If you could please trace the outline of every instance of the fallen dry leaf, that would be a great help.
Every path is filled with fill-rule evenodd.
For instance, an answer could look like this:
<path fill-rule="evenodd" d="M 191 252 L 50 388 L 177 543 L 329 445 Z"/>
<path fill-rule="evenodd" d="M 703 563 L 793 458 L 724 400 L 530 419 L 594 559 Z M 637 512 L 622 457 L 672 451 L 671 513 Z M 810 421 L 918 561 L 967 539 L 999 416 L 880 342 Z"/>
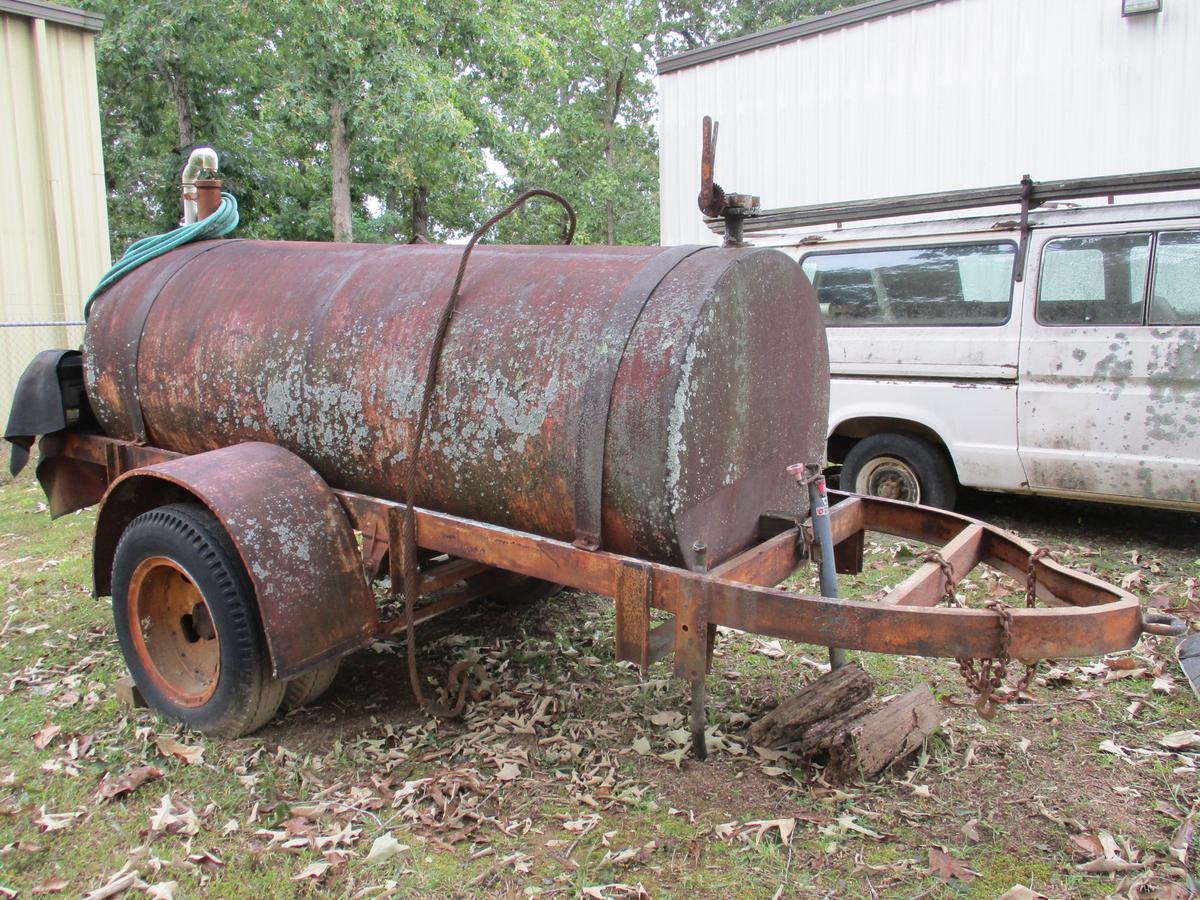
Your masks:
<path fill-rule="evenodd" d="M 376 838 L 373 842 L 365 861 L 368 865 L 375 865 L 386 861 L 404 850 L 409 849 L 407 845 L 400 844 L 394 837 L 390 831 Z"/>
<path fill-rule="evenodd" d="M 44 750 L 61 731 L 59 726 L 47 722 L 38 732 L 33 735 L 33 740 L 35 748 L 39 750 Z"/>
<path fill-rule="evenodd" d="M 757 640 L 752 651 L 773 659 L 783 658 L 786 654 L 778 640 Z"/>
<path fill-rule="evenodd" d="M 929 868 L 927 874 L 935 875 L 944 882 L 949 884 L 951 880 L 956 878 L 965 883 L 977 877 L 979 873 L 971 869 L 962 861 L 957 859 L 940 848 L 932 847 L 928 851 Z"/>
<path fill-rule="evenodd" d="M 1070 834 L 1069 838 L 1075 849 L 1082 855 L 1089 858 L 1104 855 L 1104 848 L 1097 836 L 1090 834 Z"/>
<path fill-rule="evenodd" d="M 104 900 L 121 895 L 135 884 L 138 879 L 138 871 L 129 869 L 129 862 L 123 869 L 114 874 L 106 884 L 84 895 L 85 900 Z"/>
<path fill-rule="evenodd" d="M 191 746 L 185 745 L 169 737 L 163 736 L 155 736 L 154 742 L 160 753 L 169 758 L 174 758 L 185 764 L 194 765 L 203 763 L 204 748 L 199 746 Z"/>
<path fill-rule="evenodd" d="M 683 722 L 682 714 L 674 710 L 669 710 L 656 713 L 650 716 L 649 720 L 653 725 L 663 727 L 673 727 Z"/>
<path fill-rule="evenodd" d="M 163 777 L 163 772 L 154 766 L 140 766 L 115 779 L 110 779 L 107 774 L 102 780 L 97 792 L 100 797 L 108 801 L 133 791 L 148 781 L 156 780 Z"/>
<path fill-rule="evenodd" d="M 1046 896 L 1023 885 L 1017 884 L 1000 896 L 997 900 L 1047 900 Z"/>
<path fill-rule="evenodd" d="M 318 881 L 323 879 L 331 864 L 327 862 L 316 862 L 310 864 L 303 869 L 296 875 L 292 877 L 292 880 L 299 881 L 310 879 Z"/>
<path fill-rule="evenodd" d="M 1075 867 L 1080 871 L 1092 874 L 1118 873 L 1132 871 L 1143 868 L 1143 864 L 1130 862 L 1120 858 L 1110 858 L 1102 857 Z"/>
<path fill-rule="evenodd" d="M 1169 850 L 1170 854 L 1182 865 L 1186 866 L 1189 851 L 1194 835 L 1194 823 L 1190 818 L 1181 823 L 1172 839 Z"/>
<path fill-rule="evenodd" d="M 753 830 L 752 838 L 754 843 L 759 843 L 767 833 L 773 830 L 777 830 L 780 838 L 780 843 L 784 845 L 790 845 L 796 826 L 797 819 L 793 818 L 781 818 L 773 820 L 759 820 L 746 822 L 743 827 L 743 837 Z"/>
<path fill-rule="evenodd" d="M 58 893 L 64 890 L 69 884 L 68 879 L 56 878 L 39 883 L 33 887 L 31 893 L 35 895 Z"/>
<path fill-rule="evenodd" d="M 1132 657 L 1127 656 L 1116 658 L 1106 658 L 1102 661 L 1104 665 L 1110 669 L 1119 670 L 1133 670 L 1139 668 L 1139 664 L 1137 660 Z"/>
<path fill-rule="evenodd" d="M 1200 749 L 1200 730 L 1188 730 L 1175 732 L 1159 739 L 1158 743 L 1162 746 L 1176 750 L 1185 750 Z"/>
<path fill-rule="evenodd" d="M 81 811 L 57 814 L 47 813 L 44 805 L 40 809 L 40 815 L 32 821 L 42 831 L 48 833 L 63 830 L 74 824 L 76 820 L 85 814 Z"/>

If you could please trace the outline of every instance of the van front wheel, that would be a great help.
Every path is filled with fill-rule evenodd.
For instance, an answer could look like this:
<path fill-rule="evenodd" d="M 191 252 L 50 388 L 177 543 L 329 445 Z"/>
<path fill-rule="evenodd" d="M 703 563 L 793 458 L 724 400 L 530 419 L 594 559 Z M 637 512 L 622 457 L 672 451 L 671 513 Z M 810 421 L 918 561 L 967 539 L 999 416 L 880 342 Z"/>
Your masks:
<path fill-rule="evenodd" d="M 842 489 L 865 495 L 916 503 L 947 509 L 952 509 L 956 498 L 956 482 L 948 461 L 940 449 L 921 439 L 898 433 L 880 433 L 861 440 L 847 454 L 841 471 L 840 482 Z"/>

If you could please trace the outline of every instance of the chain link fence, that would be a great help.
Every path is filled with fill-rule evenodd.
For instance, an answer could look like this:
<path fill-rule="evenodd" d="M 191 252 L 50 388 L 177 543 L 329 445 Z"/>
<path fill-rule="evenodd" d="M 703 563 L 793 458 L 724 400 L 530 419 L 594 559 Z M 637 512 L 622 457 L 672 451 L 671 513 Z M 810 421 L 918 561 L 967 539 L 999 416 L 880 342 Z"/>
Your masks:
<path fill-rule="evenodd" d="M 26 366 L 38 352 L 48 349 L 65 348 L 77 348 L 83 343 L 84 321 L 42 321 L 24 322 L 0 321 L 0 427 L 7 423 L 13 395 L 18 381 Z M 7 453 L 0 454 L 6 458 Z"/>

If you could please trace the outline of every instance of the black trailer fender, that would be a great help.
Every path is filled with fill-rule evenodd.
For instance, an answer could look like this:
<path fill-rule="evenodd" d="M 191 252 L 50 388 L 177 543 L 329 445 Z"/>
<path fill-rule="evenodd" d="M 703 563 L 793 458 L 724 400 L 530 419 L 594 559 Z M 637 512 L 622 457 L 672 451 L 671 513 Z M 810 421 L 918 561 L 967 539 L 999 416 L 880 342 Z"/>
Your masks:
<path fill-rule="evenodd" d="M 374 597 L 366 579 L 351 524 L 335 493 L 306 462 L 283 448 L 268 443 L 251 442 L 130 470 L 114 481 L 102 501 L 97 520 L 93 558 L 96 595 L 111 594 L 113 557 L 122 532 L 136 516 L 167 503 L 200 502 L 215 515 L 234 543 L 254 587 L 275 677 L 289 680 L 370 642 L 378 633 L 378 615 Z"/>

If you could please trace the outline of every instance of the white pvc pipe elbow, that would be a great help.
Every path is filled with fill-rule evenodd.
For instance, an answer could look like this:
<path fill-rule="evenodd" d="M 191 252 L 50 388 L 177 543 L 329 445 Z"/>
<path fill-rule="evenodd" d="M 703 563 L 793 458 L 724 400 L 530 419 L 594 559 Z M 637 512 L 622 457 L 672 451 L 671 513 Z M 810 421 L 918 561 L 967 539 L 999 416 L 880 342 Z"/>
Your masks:
<path fill-rule="evenodd" d="M 198 212 L 197 195 L 195 189 L 195 179 L 201 171 L 219 172 L 218 155 L 212 147 L 198 147 L 192 151 L 182 173 L 181 180 L 181 187 L 183 203 L 184 224 L 190 224 L 198 221 Z"/>

